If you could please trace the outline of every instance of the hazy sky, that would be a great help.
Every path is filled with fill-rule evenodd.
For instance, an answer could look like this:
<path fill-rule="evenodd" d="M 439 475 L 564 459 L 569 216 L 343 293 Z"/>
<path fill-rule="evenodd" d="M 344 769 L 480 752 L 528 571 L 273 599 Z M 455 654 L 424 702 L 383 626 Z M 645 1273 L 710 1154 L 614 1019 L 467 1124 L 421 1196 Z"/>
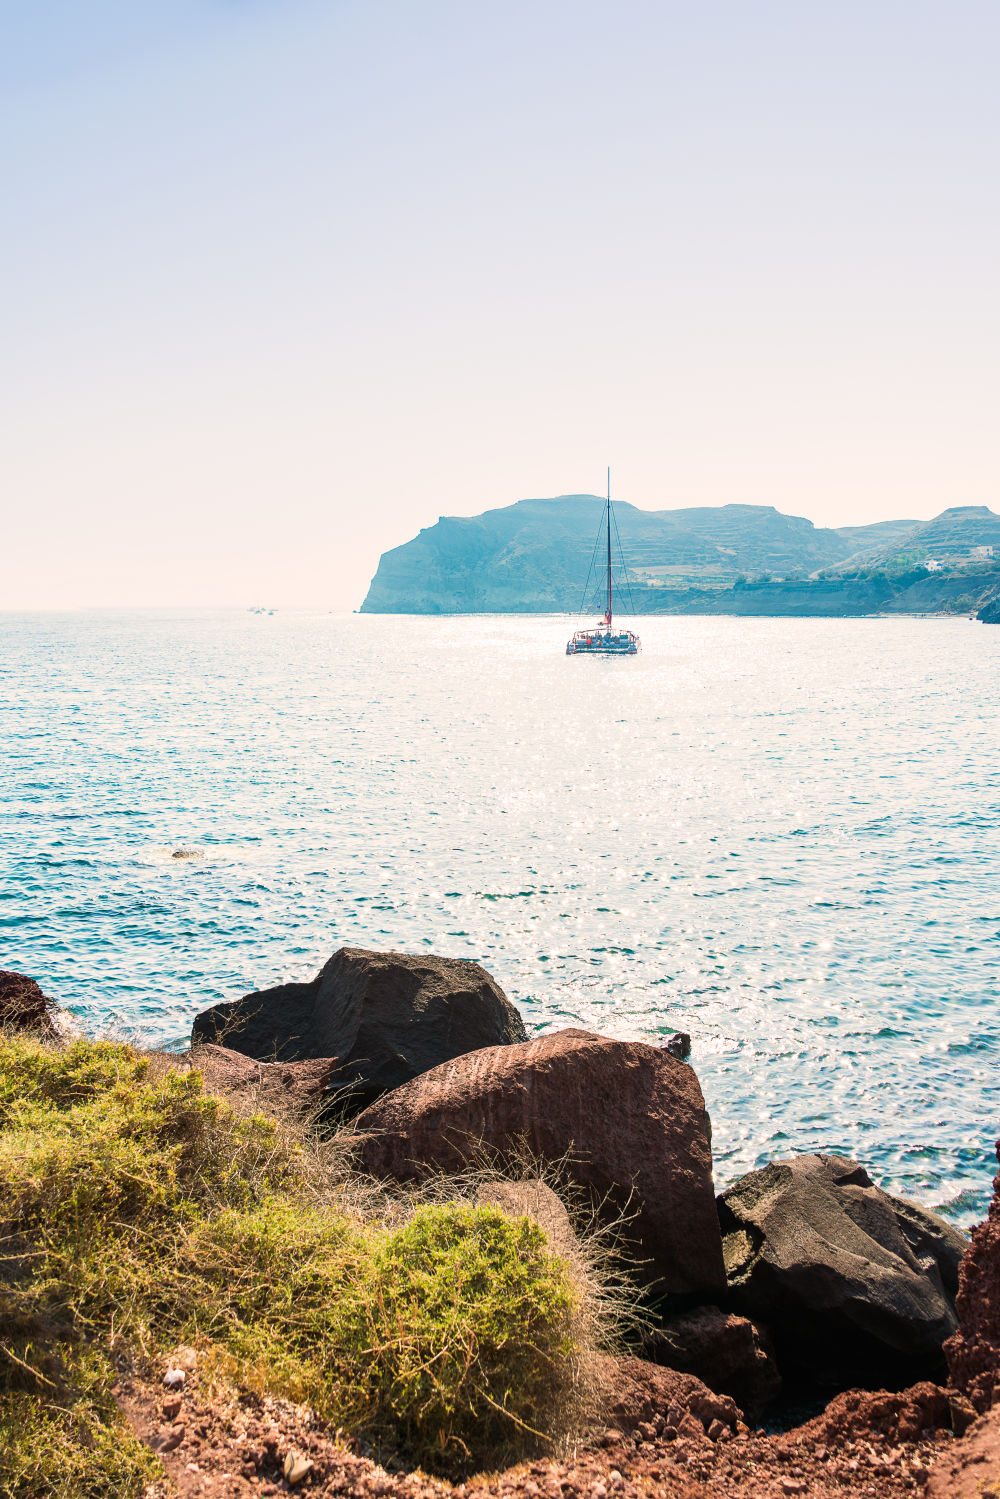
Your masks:
<path fill-rule="evenodd" d="M 0 131 L 4 144 L 2 267 L 2 608 L 131 603 L 358 604 L 380 554 L 444 514 L 470 514 L 526 496 L 598 490 L 610 462 L 618 496 L 646 508 L 764 502 L 828 525 L 934 513 L 957 502 L 999 506 L 996 431 L 1000 367 L 1000 9 L 995 0 L 608 0 L 0 0 Z"/>

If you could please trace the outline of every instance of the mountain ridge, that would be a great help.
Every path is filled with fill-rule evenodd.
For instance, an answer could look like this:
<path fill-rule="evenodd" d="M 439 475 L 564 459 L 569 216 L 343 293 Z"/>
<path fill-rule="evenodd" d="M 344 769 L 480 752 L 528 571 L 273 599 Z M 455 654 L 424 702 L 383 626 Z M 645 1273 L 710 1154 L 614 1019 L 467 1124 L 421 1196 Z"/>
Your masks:
<path fill-rule="evenodd" d="M 907 551 L 945 554 L 969 536 L 992 536 L 995 525 L 1000 550 L 1000 518 L 984 507 L 953 507 L 929 522 L 903 519 L 839 528 L 820 528 L 804 517 L 788 515 L 771 506 L 739 504 L 646 511 L 619 501 L 614 512 L 626 567 L 618 570 L 636 598 L 636 612 L 674 612 L 683 594 L 718 594 L 718 601 L 742 579 L 764 574 L 794 583 L 878 562 Z M 528 498 L 469 517 L 443 516 L 407 542 L 382 554 L 361 612 L 422 613 L 574 611 L 588 604 L 582 595 L 605 501 L 601 496 L 576 494 Z M 920 541 L 927 530 L 928 546 Z"/>

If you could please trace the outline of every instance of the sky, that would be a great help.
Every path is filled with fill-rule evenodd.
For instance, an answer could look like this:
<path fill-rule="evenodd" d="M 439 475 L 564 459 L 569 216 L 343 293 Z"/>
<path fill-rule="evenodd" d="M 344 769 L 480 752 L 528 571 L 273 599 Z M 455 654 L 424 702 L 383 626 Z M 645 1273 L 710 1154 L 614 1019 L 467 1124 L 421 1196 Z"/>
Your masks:
<path fill-rule="evenodd" d="M 767 503 L 825 526 L 934 515 L 951 504 L 999 505 L 996 417 L 1000 384 L 1000 9 L 993 0 L 503 0 L 0 0 L 0 213 L 0 494 L 3 512 L 0 608 L 236 604 L 358 606 L 380 555 L 445 514 L 475 514 L 525 497 L 600 491 L 610 463 L 616 496 L 644 508 Z"/>

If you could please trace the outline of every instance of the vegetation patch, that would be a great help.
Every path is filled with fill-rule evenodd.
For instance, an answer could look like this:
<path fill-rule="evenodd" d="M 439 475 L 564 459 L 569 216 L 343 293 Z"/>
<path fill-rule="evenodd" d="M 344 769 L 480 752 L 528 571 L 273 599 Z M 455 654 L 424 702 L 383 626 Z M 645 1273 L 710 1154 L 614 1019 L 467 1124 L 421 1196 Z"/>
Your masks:
<path fill-rule="evenodd" d="M 465 1201 L 414 1201 L 389 1213 L 286 1125 L 205 1093 L 200 1077 L 114 1043 L 81 1041 L 65 1046 L 0 1035 L 0 1494 L 5 1499 L 140 1495 L 157 1464 L 127 1429 L 110 1394 L 122 1366 L 160 1358 L 180 1342 L 194 1344 L 223 1378 L 252 1389 L 310 1404 L 319 1415 L 378 1441 L 383 1452 L 450 1474 L 554 1447 L 577 1416 L 588 1342 L 595 1335 L 586 1286 L 533 1222 Z"/>

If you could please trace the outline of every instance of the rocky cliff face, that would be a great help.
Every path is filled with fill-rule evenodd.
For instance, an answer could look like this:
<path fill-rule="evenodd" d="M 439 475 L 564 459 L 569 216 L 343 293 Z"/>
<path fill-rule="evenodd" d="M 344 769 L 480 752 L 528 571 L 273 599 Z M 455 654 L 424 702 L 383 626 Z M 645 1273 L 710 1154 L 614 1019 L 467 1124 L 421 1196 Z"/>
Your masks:
<path fill-rule="evenodd" d="M 953 507 L 926 524 L 902 520 L 829 531 L 768 506 L 732 505 L 650 512 L 617 503 L 615 513 L 625 565 L 620 571 L 625 613 L 765 614 L 842 616 L 901 610 L 911 612 L 974 609 L 1000 578 L 1000 517 L 983 506 Z M 605 501 L 596 496 L 572 495 L 529 500 L 473 517 L 443 517 L 412 540 L 383 555 L 361 610 L 386 613 L 570 612 L 595 607 L 586 587 Z M 944 564 L 940 570 L 901 580 L 891 564 L 903 552 Z M 998 562 L 970 557 L 973 547 L 997 548 Z M 603 568 L 591 577 L 599 595 Z M 838 576 L 812 577 L 832 569 Z"/>
<path fill-rule="evenodd" d="M 467 612 L 570 611 L 579 610 L 605 502 L 597 496 L 578 495 L 525 501 L 472 518 L 444 517 L 404 545 L 382 555 L 362 612 Z M 815 527 L 806 519 L 783 515 L 772 507 L 735 505 L 648 513 L 626 504 L 615 505 L 615 516 L 631 583 L 638 587 L 680 575 L 723 586 L 744 572 L 810 572 L 841 560 L 858 550 L 858 539 Z"/>
<path fill-rule="evenodd" d="M 1000 589 L 990 597 L 989 597 L 979 610 L 978 617 L 980 621 L 987 623 L 1000 624 Z"/>

